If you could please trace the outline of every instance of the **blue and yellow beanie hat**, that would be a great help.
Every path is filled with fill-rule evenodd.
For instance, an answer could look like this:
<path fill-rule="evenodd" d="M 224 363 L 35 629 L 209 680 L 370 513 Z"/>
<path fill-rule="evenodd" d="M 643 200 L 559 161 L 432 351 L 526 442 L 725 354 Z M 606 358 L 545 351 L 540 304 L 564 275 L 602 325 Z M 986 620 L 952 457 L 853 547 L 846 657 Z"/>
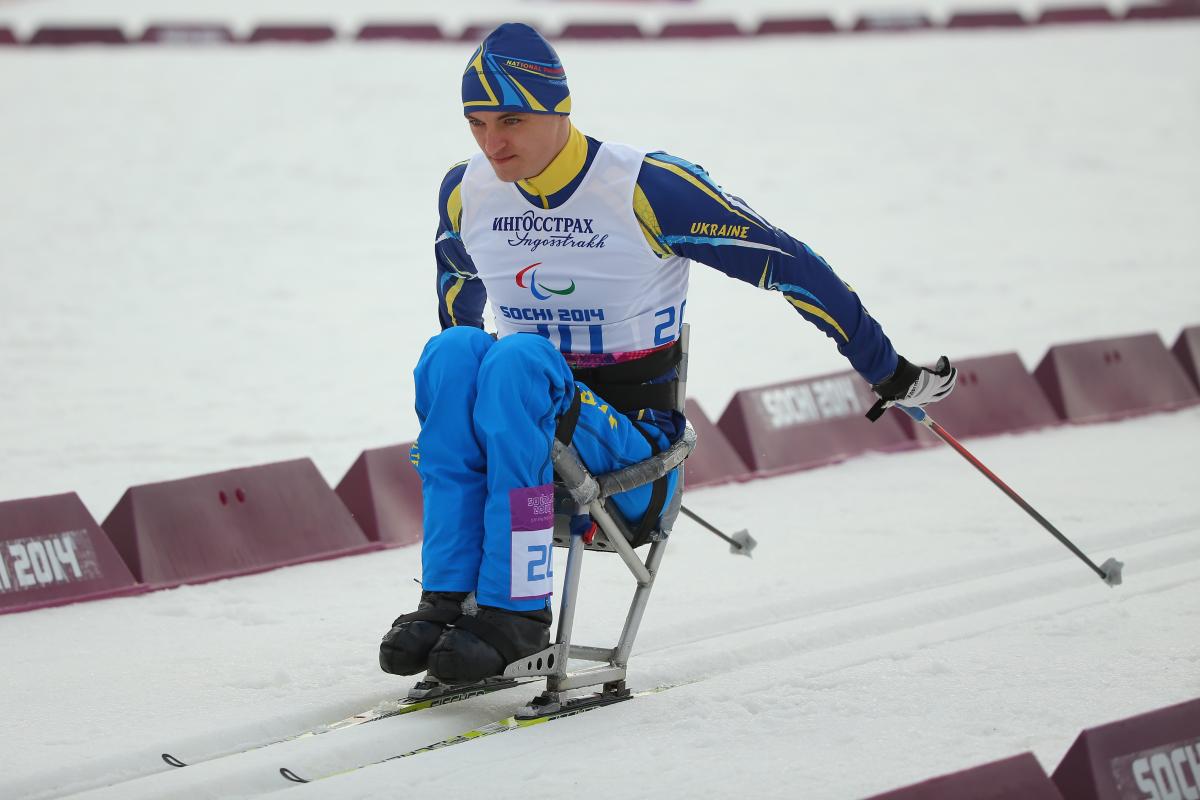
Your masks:
<path fill-rule="evenodd" d="M 475 111 L 490 111 L 557 114 L 570 114 L 571 102 L 565 71 L 553 47 L 534 28 L 518 23 L 504 23 L 490 33 L 473 55 L 462 77 L 462 98 L 465 114 Z"/>

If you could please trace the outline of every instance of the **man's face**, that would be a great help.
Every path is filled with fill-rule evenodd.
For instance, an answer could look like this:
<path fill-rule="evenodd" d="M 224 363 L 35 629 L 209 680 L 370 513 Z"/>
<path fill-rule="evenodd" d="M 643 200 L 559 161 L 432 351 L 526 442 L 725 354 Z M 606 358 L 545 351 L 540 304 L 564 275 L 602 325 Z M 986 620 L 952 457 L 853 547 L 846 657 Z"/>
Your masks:
<path fill-rule="evenodd" d="M 500 181 L 511 182 L 538 176 L 562 149 L 568 139 L 570 128 L 568 118 L 563 115 L 478 111 L 466 115 L 468 123 L 479 147 L 488 159 Z"/>

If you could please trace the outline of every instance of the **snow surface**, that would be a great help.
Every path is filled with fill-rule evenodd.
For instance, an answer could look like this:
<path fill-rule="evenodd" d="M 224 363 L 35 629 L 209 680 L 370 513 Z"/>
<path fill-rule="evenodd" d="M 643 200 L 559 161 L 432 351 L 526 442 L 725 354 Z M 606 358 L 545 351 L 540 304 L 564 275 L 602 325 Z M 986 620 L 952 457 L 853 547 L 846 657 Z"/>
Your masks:
<path fill-rule="evenodd" d="M 689 494 L 690 507 L 729 531 L 748 525 L 761 544 L 754 560 L 732 557 L 722 543 L 684 520 L 673 537 L 631 667 L 634 688 L 682 684 L 629 704 L 299 787 L 282 782 L 279 766 L 314 774 L 412 749 L 507 713 L 522 694 L 501 695 L 171 771 L 159 753 L 194 761 L 327 722 L 399 694 L 408 686 L 375 666 L 377 637 L 417 597 L 418 551 L 390 551 L 143 596 L 0 617 L 4 649 L 0 797 L 227 797 L 279 791 L 319 797 L 575 795 L 853 798 L 1029 749 L 1051 770 L 1081 728 L 1200 695 L 1200 485 L 1194 464 L 1200 409 L 1121 422 L 970 441 L 967 445 L 1099 562 L 1111 555 L 1126 561 L 1126 585 L 1111 590 L 947 449 L 859 459 L 833 468 Z M 101 520 L 128 485 L 307 455 L 335 483 L 362 449 L 403 441 L 416 433 L 409 369 L 435 324 L 429 256 L 436 186 L 445 167 L 471 152 L 466 130 L 455 135 L 459 45 L 0 51 L 0 499 L 76 491 Z M 902 352 L 920 360 L 1017 350 L 1031 367 L 1052 342 L 1154 330 L 1169 340 L 1200 317 L 1200 150 L 1200 26 L 1179 23 L 1030 31 L 656 45 L 564 44 L 581 129 L 597 136 L 659 146 L 702 163 L 728 188 L 823 253 L 856 288 Z M 845 368 L 833 347 L 778 300 L 699 267 L 693 271 L 691 393 L 715 416 L 737 388 Z M 615 638 L 632 587 L 617 563 L 599 556 L 586 563 L 579 640 L 602 645 Z M 0 21 L 47 17 L 102 5 L 63 1 L 0 6 Z"/>

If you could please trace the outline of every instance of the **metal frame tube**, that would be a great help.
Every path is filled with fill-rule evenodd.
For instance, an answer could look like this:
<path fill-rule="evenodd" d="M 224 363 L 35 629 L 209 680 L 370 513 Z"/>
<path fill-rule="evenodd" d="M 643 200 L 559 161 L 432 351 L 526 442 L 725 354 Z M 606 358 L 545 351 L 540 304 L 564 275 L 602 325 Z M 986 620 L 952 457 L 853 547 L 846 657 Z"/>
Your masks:
<path fill-rule="evenodd" d="M 644 569 L 647 570 L 649 580 L 643 583 L 639 581 L 622 633 L 615 651 L 614 664 L 621 667 L 626 666 L 648 602 L 653 583 L 662 559 L 666 544 L 666 539 L 651 544 Z"/>
<path fill-rule="evenodd" d="M 676 409 L 681 413 L 685 412 L 686 404 L 686 392 L 688 365 L 688 354 L 690 347 L 690 323 L 682 323 L 680 333 L 681 359 L 677 371 Z"/>
<path fill-rule="evenodd" d="M 618 553 L 638 582 L 640 587 L 652 581 L 652 577 L 634 551 L 627 540 L 619 533 L 620 529 L 614 519 L 601 502 L 594 502 L 589 507 L 589 512 L 592 516 L 597 521 L 613 549 Z M 614 535 L 609 535 L 609 531 L 619 531 Z"/>
<path fill-rule="evenodd" d="M 614 660 L 615 649 L 578 645 L 571 645 L 569 649 L 569 658 L 605 663 L 610 663 Z"/>
<path fill-rule="evenodd" d="M 574 621 L 584 546 L 581 536 L 572 536 L 568 554 L 567 565 L 559 611 L 559 616 L 556 639 L 558 644 L 565 645 L 564 652 L 569 653 Z M 567 658 L 562 658 L 555 666 L 555 675 L 567 676 Z"/>
<path fill-rule="evenodd" d="M 550 679 L 555 683 L 548 686 L 548 691 L 557 692 L 565 691 L 570 689 L 594 686 L 625 679 L 627 672 L 625 667 L 605 665 L 581 670 L 561 678 L 554 676 Z"/>

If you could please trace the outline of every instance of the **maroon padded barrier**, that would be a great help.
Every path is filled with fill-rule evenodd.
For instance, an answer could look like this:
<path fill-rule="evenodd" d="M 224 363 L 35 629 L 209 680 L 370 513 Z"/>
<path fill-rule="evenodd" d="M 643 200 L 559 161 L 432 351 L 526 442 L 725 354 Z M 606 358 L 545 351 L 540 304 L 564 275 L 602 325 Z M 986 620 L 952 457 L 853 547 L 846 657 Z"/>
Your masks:
<path fill-rule="evenodd" d="M 697 447 L 686 461 L 685 484 L 688 489 L 750 478 L 752 472 L 718 427 L 712 423 L 697 401 L 688 398 L 685 413 L 687 418 L 697 433 Z"/>
<path fill-rule="evenodd" d="M 757 36 L 779 34 L 820 34 L 837 33 L 837 27 L 829 17 L 804 17 L 802 18 L 769 18 L 762 21 L 755 32 Z"/>
<path fill-rule="evenodd" d="M 956 438 L 1017 432 L 1060 424 L 1061 420 L 1039 385 L 1030 374 L 1016 353 L 1007 353 L 998 355 L 958 360 L 953 362 L 958 370 L 958 378 L 955 389 L 949 397 L 928 407 L 929 414 Z M 940 441 L 933 433 L 901 412 L 894 410 L 888 412 L 899 417 L 905 425 L 915 428 L 914 434 L 923 444 Z"/>
<path fill-rule="evenodd" d="M 874 796 L 866 800 L 990 800 L 1064 800 L 1032 753 L 1027 752 L 1020 755 L 952 774 L 938 777 L 918 784 Z"/>
<path fill-rule="evenodd" d="M 588 40 L 640 39 L 644 38 L 644 32 L 636 23 L 630 22 L 623 23 L 568 23 L 555 39 L 563 39 Z"/>
<path fill-rule="evenodd" d="M 1085 6 L 1054 8 L 1044 10 L 1036 22 L 1039 24 L 1053 24 L 1099 22 L 1114 22 L 1116 18 L 1108 7 L 1101 5 Z"/>
<path fill-rule="evenodd" d="M 1143 800 L 1154 798 L 1179 800 L 1198 797 L 1200 790 L 1200 698 L 1187 702 L 1083 731 L 1072 745 L 1053 774 L 1053 781 L 1067 800 Z"/>
<path fill-rule="evenodd" d="M 1200 3 L 1194 2 L 1168 2 L 1163 4 L 1132 6 L 1127 10 L 1125 18 L 1131 20 L 1184 19 L 1189 18 L 1200 18 Z"/>
<path fill-rule="evenodd" d="M 128 488 L 102 526 L 137 578 L 153 587 L 160 588 L 259 572 L 283 566 L 373 550 L 379 546 L 370 542 L 310 460 L 301 459 Z"/>
<path fill-rule="evenodd" d="M 272 42 L 277 43 L 318 43 L 331 41 L 337 38 L 337 33 L 333 27 L 326 25 L 261 25 L 253 31 L 246 41 L 252 43 Z"/>
<path fill-rule="evenodd" d="M 363 26 L 359 31 L 356 37 L 358 41 L 438 41 L 444 38 L 442 31 L 437 24 L 404 24 L 370 23 Z"/>
<path fill-rule="evenodd" d="M 490 33 L 501 24 L 505 22 L 515 22 L 528 25 L 540 31 L 541 25 L 538 23 L 518 19 L 516 20 L 502 20 L 490 23 L 484 22 L 473 23 L 466 26 L 462 31 L 457 38 L 460 41 L 473 43 L 477 45 Z"/>
<path fill-rule="evenodd" d="M 123 45 L 128 43 L 123 31 L 117 27 L 89 27 L 53 26 L 39 28 L 28 42 L 32 45 L 57 46 L 84 45 Z"/>
<path fill-rule="evenodd" d="M 1200 394 L 1156 333 L 1052 346 L 1033 373 L 1060 417 L 1074 422 L 1099 421 L 1153 411 L 1183 407 L 1200 401 Z"/>
<path fill-rule="evenodd" d="M 1200 326 L 1193 326 L 1183 330 L 1172 347 L 1172 351 L 1186 373 L 1199 388 L 1200 386 Z"/>
<path fill-rule="evenodd" d="M 658 33 L 658 37 L 666 39 L 689 38 L 723 38 L 740 37 L 745 35 L 733 20 L 724 21 L 710 21 L 678 22 L 666 23 Z"/>
<path fill-rule="evenodd" d="M 927 15 L 920 13 L 889 13 L 885 14 L 873 14 L 860 16 L 852 29 L 857 32 L 867 32 L 880 31 L 897 32 L 928 29 L 934 26 Z"/>
<path fill-rule="evenodd" d="M 363 451 L 339 483 L 336 492 L 370 540 L 389 546 L 403 546 L 421 541 L 423 529 L 423 504 L 420 478 L 410 460 L 411 442 L 399 445 Z"/>
<path fill-rule="evenodd" d="M 18 41 L 14 33 L 8 27 L 0 27 L 0 46 L 11 45 L 17 45 Z"/>
<path fill-rule="evenodd" d="M 218 44 L 226 44 L 234 41 L 233 33 L 229 27 L 219 24 L 195 23 L 166 23 L 164 24 L 152 24 L 146 28 L 140 40 L 142 43 L 195 45 Z"/>
<path fill-rule="evenodd" d="M 44 497 L 0 502 L 0 614 L 99 598 L 144 592 L 105 534 L 74 492 Z"/>
<path fill-rule="evenodd" d="M 867 451 L 901 449 L 914 446 L 915 442 L 896 414 L 890 413 L 872 424 L 864 416 L 876 399 L 867 384 L 857 373 L 848 371 L 814 378 L 739 391 L 719 419 L 718 426 L 749 467 L 759 473 L 771 473 L 814 467 L 842 460 Z"/>
<path fill-rule="evenodd" d="M 953 29 L 970 28 L 1019 27 L 1027 25 L 1027 21 L 1016 11 L 995 11 L 991 12 L 959 12 L 952 14 L 945 26 Z"/>

